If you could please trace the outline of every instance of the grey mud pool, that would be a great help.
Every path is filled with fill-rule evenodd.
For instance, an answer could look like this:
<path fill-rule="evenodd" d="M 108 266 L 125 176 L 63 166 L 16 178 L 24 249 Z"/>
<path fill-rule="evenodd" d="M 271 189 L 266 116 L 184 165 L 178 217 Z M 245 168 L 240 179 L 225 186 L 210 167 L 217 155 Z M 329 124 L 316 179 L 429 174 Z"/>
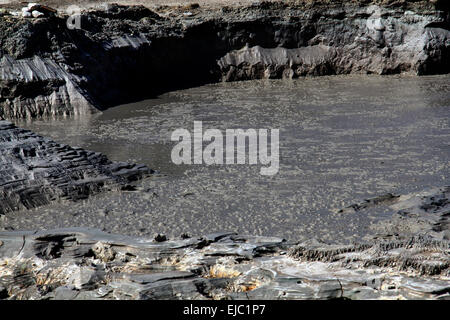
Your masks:
<path fill-rule="evenodd" d="M 347 242 L 365 239 L 374 232 L 373 226 L 391 216 L 393 211 L 387 207 L 363 213 L 341 213 L 340 209 L 380 195 L 418 192 L 429 188 L 450 185 L 450 76 L 364 76 L 304 78 L 295 80 L 267 80 L 213 84 L 167 93 L 155 99 L 115 107 L 91 116 L 62 119 L 42 119 L 16 124 L 59 142 L 104 153 L 112 160 L 142 163 L 159 172 L 138 183 L 135 191 L 112 192 L 101 194 L 80 202 L 62 202 L 8 216 L 6 225 L 16 229 L 71 227 L 90 227 L 121 234 L 142 235 L 166 234 L 170 237 L 185 233 L 196 235 L 220 231 L 228 231 L 256 235 L 276 235 L 292 240 L 315 238 L 326 241 Z M 194 121 L 202 121 L 204 129 L 271 128 L 280 129 L 280 170 L 274 177 L 260 175 L 260 165 L 174 165 L 171 160 L 171 151 L 175 143 L 171 141 L 171 133 L 180 127 L 192 131 Z"/>

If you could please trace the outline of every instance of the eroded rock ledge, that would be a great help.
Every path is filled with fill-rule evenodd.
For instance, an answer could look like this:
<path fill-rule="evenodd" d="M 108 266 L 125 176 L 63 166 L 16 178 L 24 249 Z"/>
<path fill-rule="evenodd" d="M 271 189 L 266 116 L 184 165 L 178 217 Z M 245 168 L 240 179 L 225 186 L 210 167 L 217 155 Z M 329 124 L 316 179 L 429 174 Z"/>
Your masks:
<path fill-rule="evenodd" d="M 226 233 L 209 235 L 204 237 L 157 242 L 150 239 L 141 239 L 103 233 L 95 230 L 77 229 L 63 229 L 38 232 L 0 232 L 0 296 L 4 299 L 325 299 L 338 298 L 361 299 L 450 299 L 449 241 L 423 238 L 412 238 L 407 241 L 377 242 L 370 245 L 357 245 L 343 246 L 314 243 L 292 244 L 278 238 L 255 237 Z"/>
<path fill-rule="evenodd" d="M 111 6 L 106 10 L 92 10 L 81 15 L 81 30 L 69 30 L 66 26 L 67 16 L 62 15 L 46 18 L 24 19 L 8 16 L 0 17 L 0 116 L 18 118 L 60 114 L 84 114 L 124 102 L 147 98 L 166 90 L 224 80 L 236 80 L 358 73 L 391 74 L 405 72 L 420 74 L 446 73 L 450 71 L 450 49 L 449 6 L 447 1 L 305 1 L 262 3 L 249 6 L 208 9 L 194 7 L 189 10 L 162 6 L 154 11 L 141 6 Z"/>
<path fill-rule="evenodd" d="M 9 122 L 0 120 L 0 216 L 13 210 L 28 209 L 44 205 L 56 200 L 76 200 L 85 198 L 92 194 L 107 190 L 119 190 L 132 182 L 152 172 L 146 166 L 126 163 L 111 162 L 102 154 L 59 144 L 47 138 L 41 137 L 30 131 L 18 128 Z"/>
<path fill-rule="evenodd" d="M 153 239 L 110 234 L 92 229 L 75 228 L 39 231 L 0 232 L 0 298 L 5 299 L 330 299 L 337 298 L 362 299 L 450 299 L 450 280 L 449 201 L 450 187 L 444 187 L 416 194 L 403 195 L 395 198 L 386 196 L 378 197 L 346 209 L 361 212 L 388 203 L 398 212 L 387 222 L 391 228 L 380 225 L 378 232 L 369 241 L 343 245 L 326 243 L 313 239 L 299 243 L 286 241 L 280 238 L 241 235 L 233 233 L 219 233 L 198 237 L 190 237 L 186 234 L 176 239 L 169 239 L 159 234 Z"/>

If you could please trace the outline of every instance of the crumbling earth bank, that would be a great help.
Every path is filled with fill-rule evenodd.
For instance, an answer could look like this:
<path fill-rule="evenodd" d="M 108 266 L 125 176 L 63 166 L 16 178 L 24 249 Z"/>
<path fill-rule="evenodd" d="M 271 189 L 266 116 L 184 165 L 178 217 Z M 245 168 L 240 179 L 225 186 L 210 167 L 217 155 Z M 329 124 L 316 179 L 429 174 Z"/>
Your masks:
<path fill-rule="evenodd" d="M 61 114 L 85 114 L 117 104 L 147 98 L 166 90 L 224 80 L 228 81 L 267 78 L 292 78 L 309 75 L 327 75 L 357 73 L 394 74 L 399 73 L 432 74 L 449 72 L 450 51 L 449 8 L 445 1 L 363 2 L 300 2 L 294 3 L 263 3 L 240 7 L 190 8 L 174 8 L 162 6 L 153 10 L 140 6 L 108 6 L 106 10 L 93 10 L 82 13 L 80 23 L 81 29 L 68 29 L 66 25 L 67 16 L 62 15 L 34 18 L 19 18 L 6 15 L 0 18 L 1 57 L 0 62 L 0 117 L 21 118 Z"/>

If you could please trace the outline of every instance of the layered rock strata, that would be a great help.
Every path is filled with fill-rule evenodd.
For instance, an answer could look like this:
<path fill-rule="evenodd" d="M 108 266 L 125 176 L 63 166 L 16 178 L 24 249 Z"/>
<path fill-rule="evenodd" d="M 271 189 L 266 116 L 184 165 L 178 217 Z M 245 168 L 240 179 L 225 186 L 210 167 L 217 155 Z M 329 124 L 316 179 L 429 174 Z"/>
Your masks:
<path fill-rule="evenodd" d="M 449 241 L 418 238 L 412 238 L 407 241 L 378 242 L 368 245 L 355 245 L 343 246 L 318 243 L 291 244 L 277 238 L 255 237 L 224 233 L 195 238 L 164 241 L 160 237 L 156 240 L 132 238 L 123 236 L 106 234 L 96 230 L 76 229 L 62 229 L 37 232 L 0 232 L 0 292 L 3 299 L 328 299 L 337 298 L 362 299 L 450 299 L 449 253 L 450 245 Z"/>
<path fill-rule="evenodd" d="M 126 163 L 111 162 L 102 154 L 60 144 L 46 138 L 37 135 L 30 131 L 18 128 L 9 122 L 0 120 L 0 216 L 12 211 L 22 209 L 28 209 L 44 205 L 53 201 L 68 200 L 77 200 L 86 198 L 90 195 L 107 190 L 119 190 L 126 187 L 131 182 L 151 173 L 151 170 L 144 166 Z"/>
<path fill-rule="evenodd" d="M 6 15 L 0 18 L 0 117 L 19 118 L 63 114 L 85 114 L 117 104 L 147 98 L 166 90 L 223 80 L 229 81 L 236 80 L 358 73 L 393 74 L 397 73 L 430 74 L 450 72 L 450 48 L 449 7 L 447 1 L 332 1 L 298 1 L 290 3 L 280 2 L 268 3 L 264 2 L 248 6 L 207 9 L 196 7 L 189 11 L 163 6 L 154 10 L 139 6 L 109 6 L 104 10 L 88 10 L 79 15 L 79 28 L 71 29 L 66 26 L 68 17 L 61 13 L 55 16 L 25 19 Z"/>
<path fill-rule="evenodd" d="M 389 228 L 381 223 L 374 228 L 379 232 L 368 241 L 344 245 L 324 243 L 313 239 L 299 243 L 286 241 L 280 238 L 249 236 L 232 233 L 219 233 L 198 237 L 190 237 L 186 234 L 176 239 L 168 239 L 162 234 L 150 239 L 110 234 L 92 229 L 72 228 L 55 230 L 0 232 L 0 297 L 6 299 L 295 299 L 450 299 L 450 251 L 449 232 L 450 186 L 417 194 L 402 195 L 394 198 L 386 196 L 375 198 L 342 211 L 357 210 L 361 214 L 389 202 L 395 212 Z"/>

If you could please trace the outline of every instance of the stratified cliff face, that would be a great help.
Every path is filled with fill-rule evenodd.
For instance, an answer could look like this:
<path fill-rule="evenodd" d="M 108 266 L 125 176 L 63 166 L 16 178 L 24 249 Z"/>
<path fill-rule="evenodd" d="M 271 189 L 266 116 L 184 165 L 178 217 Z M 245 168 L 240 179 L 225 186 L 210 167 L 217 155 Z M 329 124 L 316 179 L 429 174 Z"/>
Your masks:
<path fill-rule="evenodd" d="M 260 46 L 251 46 L 230 52 L 218 62 L 225 80 L 261 78 L 288 78 L 310 75 L 360 73 L 390 74 L 404 72 L 408 72 L 420 75 L 433 73 L 448 72 L 449 45 L 450 33 L 443 17 L 432 11 L 414 11 L 393 7 L 383 7 L 373 5 L 361 7 L 349 6 L 336 7 L 321 11 L 305 11 L 288 19 L 298 24 L 293 30 L 289 30 L 290 26 L 281 29 L 275 34 L 279 36 L 279 46 L 275 48 Z M 305 30 L 304 35 L 294 30 Z"/>
<path fill-rule="evenodd" d="M 14 210 L 34 208 L 58 200 L 76 200 L 86 198 L 90 195 L 105 190 L 117 190 L 131 182 L 151 172 L 147 167 L 125 163 L 115 163 L 110 161 L 102 154 L 62 145 L 23 129 L 18 128 L 6 121 L 0 121 L 0 216 Z"/>
<path fill-rule="evenodd" d="M 22 19 L 8 16 L 0 17 L 1 56 L 0 61 L 0 116 L 18 118 L 60 114 L 85 114 L 120 103 L 149 97 L 164 90 L 223 80 L 229 81 L 250 79 L 357 73 L 391 74 L 405 72 L 417 75 L 450 72 L 450 47 L 449 8 L 445 1 L 358 1 L 354 2 L 300 1 L 300 4 L 262 3 L 247 7 L 211 9 L 194 8 L 187 14 L 184 10 L 162 7 L 155 12 L 141 6 L 131 7 L 111 6 L 108 10 L 85 12 L 81 18 L 81 30 L 67 29 L 65 16 L 34 19 Z"/>
<path fill-rule="evenodd" d="M 84 115 L 98 111 L 86 98 L 82 93 L 78 86 L 80 78 L 70 74 L 51 59 L 34 56 L 28 59 L 14 59 L 10 56 L 5 55 L 0 61 L 1 110 L 0 113 L 7 117 L 14 118 L 24 118 L 36 115 Z"/>

